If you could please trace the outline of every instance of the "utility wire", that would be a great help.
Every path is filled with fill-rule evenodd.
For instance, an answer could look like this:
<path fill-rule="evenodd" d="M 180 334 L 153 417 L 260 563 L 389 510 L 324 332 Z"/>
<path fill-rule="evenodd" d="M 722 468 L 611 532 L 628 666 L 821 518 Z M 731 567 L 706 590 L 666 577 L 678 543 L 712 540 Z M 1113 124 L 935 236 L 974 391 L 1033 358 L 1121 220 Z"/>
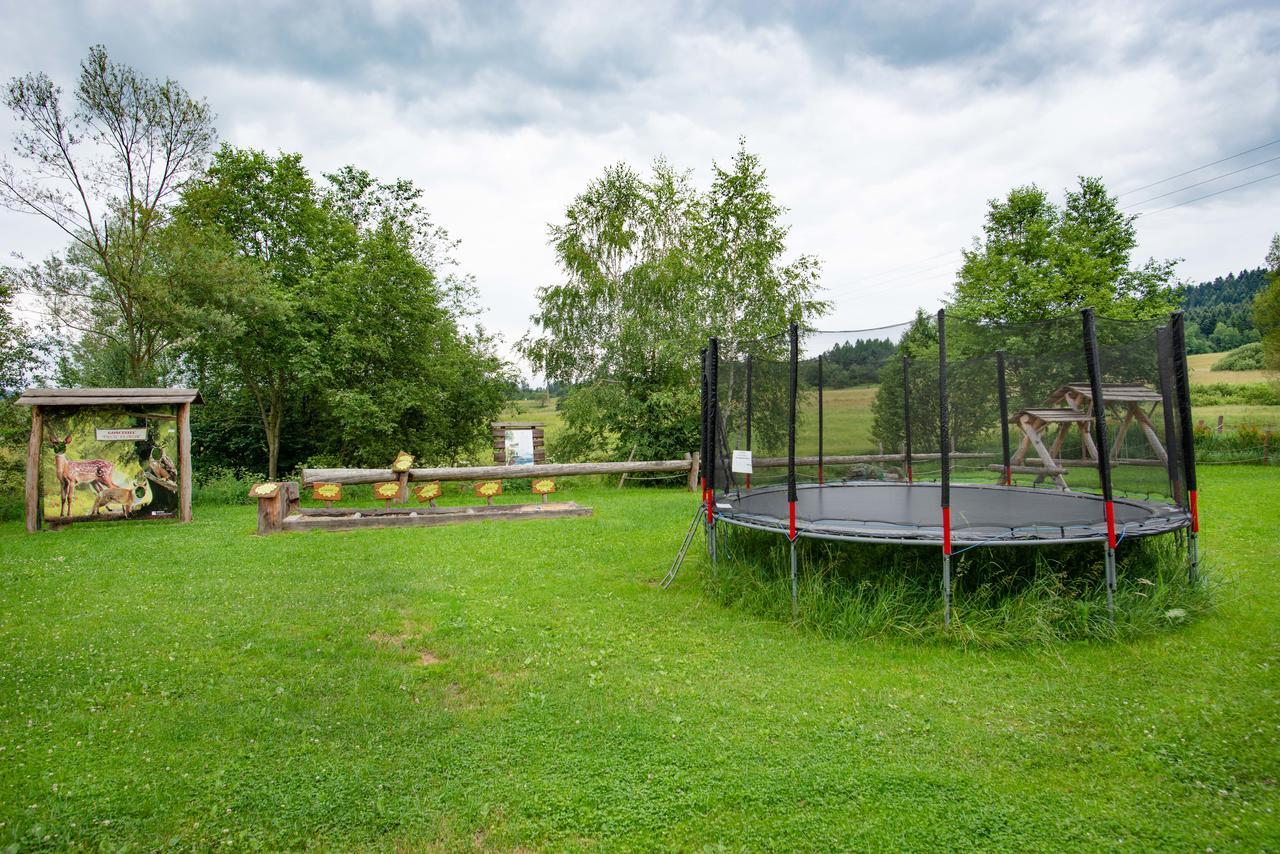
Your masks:
<path fill-rule="evenodd" d="M 1159 180 L 1142 186 L 1131 189 L 1117 195 L 1118 198 L 1182 177 L 1207 168 L 1280 143 L 1280 138 L 1229 156 Z"/>
<path fill-rule="evenodd" d="M 1137 202 L 1127 205 L 1122 209 L 1127 209 L 1144 205 L 1152 201 L 1182 192 L 1204 184 L 1213 182 L 1275 161 L 1280 160 L 1280 155 L 1207 179 Z"/>
<path fill-rule="evenodd" d="M 1150 216 L 1195 202 L 1225 193 L 1280 176 L 1280 172 L 1278 172 L 1214 192 L 1206 194 L 1153 211 L 1138 214 L 1138 216 Z"/>

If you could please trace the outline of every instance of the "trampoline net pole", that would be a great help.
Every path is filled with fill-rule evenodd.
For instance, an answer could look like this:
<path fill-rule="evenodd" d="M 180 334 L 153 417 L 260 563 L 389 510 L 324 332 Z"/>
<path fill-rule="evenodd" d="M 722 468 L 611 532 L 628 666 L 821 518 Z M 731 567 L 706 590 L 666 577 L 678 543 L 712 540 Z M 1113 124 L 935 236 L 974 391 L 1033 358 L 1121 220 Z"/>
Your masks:
<path fill-rule="evenodd" d="M 1186 354 L 1185 330 L 1183 313 L 1179 311 L 1172 314 L 1170 322 L 1170 343 L 1181 430 L 1182 459 L 1184 480 L 1187 492 L 1191 523 L 1189 538 L 1190 559 L 1189 578 L 1194 583 L 1198 574 L 1198 538 L 1199 526 L 1194 441 L 1189 393 L 1189 381 Z"/>
<path fill-rule="evenodd" d="M 787 490 L 789 509 L 789 537 L 793 542 L 797 536 L 796 521 L 796 504 L 797 496 L 796 473 L 796 423 L 799 349 L 798 334 L 798 324 L 792 323 L 789 328 L 789 397 L 788 420 L 788 459 Z"/>
<path fill-rule="evenodd" d="M 752 356 L 749 352 L 745 358 L 745 450 L 750 452 L 752 448 L 752 402 L 753 365 Z M 745 475 L 745 485 L 748 491 L 751 487 L 751 473 Z"/>
<path fill-rule="evenodd" d="M 702 446 L 701 469 L 701 484 L 703 499 L 706 511 L 706 522 L 710 524 L 712 511 L 709 490 L 710 477 L 709 472 L 712 462 L 712 452 L 713 442 L 712 433 L 713 427 L 709 417 L 709 348 L 702 348 Z"/>
<path fill-rule="evenodd" d="M 941 504 L 943 535 L 943 574 L 944 626 L 950 627 L 951 585 L 951 563 L 950 470 L 949 406 L 947 384 L 947 370 L 945 320 L 945 311 L 940 309 L 937 314 L 937 329 L 939 349 L 939 383 L 938 388 L 940 453 L 941 463 Z"/>
<path fill-rule="evenodd" d="M 1161 326 L 1157 330 L 1158 377 L 1163 419 L 1163 427 L 1166 439 L 1167 466 L 1171 495 L 1175 504 L 1182 506 L 1185 502 L 1181 470 L 1181 444 L 1175 419 L 1176 391 L 1173 376 L 1172 351 L 1169 326 Z"/>
<path fill-rule="evenodd" d="M 913 483 L 912 448 L 910 390 L 910 357 L 904 355 L 902 359 L 903 394 L 904 424 L 904 465 L 908 483 Z"/>
<path fill-rule="evenodd" d="M 1008 486 L 1012 485 L 1011 455 L 1010 448 L 1007 385 L 1005 359 L 1005 351 L 1001 349 L 995 352 L 997 371 L 997 389 L 998 393 L 1002 448 L 1002 459 L 1004 471 L 1004 485 Z"/>
<path fill-rule="evenodd" d="M 823 356 L 818 354 L 817 361 L 817 454 L 817 477 L 819 485 L 824 484 L 823 452 L 824 454 L 823 435 L 824 424 L 823 415 Z"/>
<path fill-rule="evenodd" d="M 1100 366 L 1094 316 L 1092 308 L 1085 308 L 1082 312 L 1082 332 L 1092 403 L 1099 478 L 1103 495 L 1107 534 L 1105 558 L 1105 571 L 1109 613 L 1114 621 L 1114 592 L 1116 587 L 1115 560 L 1116 536 L 1109 449 L 1106 420 L 1106 404 L 1103 397 Z"/>

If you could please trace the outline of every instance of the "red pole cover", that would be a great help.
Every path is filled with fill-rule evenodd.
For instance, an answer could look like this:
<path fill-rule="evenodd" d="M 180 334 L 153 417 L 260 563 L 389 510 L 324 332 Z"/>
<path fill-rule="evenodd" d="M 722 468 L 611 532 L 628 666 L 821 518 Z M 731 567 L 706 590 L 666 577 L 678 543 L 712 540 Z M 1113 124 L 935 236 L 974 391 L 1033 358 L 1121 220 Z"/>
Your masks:
<path fill-rule="evenodd" d="M 796 502 L 792 501 L 789 504 L 789 537 L 793 542 L 797 537 L 796 514 Z"/>
<path fill-rule="evenodd" d="M 1193 533 L 1199 533 L 1199 528 L 1197 491 L 1193 489 L 1189 491 L 1191 518 L 1191 529 Z"/>
<path fill-rule="evenodd" d="M 708 524 L 714 524 L 713 509 L 714 494 L 709 490 L 704 490 L 704 502 L 706 507 L 707 521 Z"/>
<path fill-rule="evenodd" d="M 1115 528 L 1114 509 L 1112 501 L 1105 501 L 1105 511 L 1107 526 L 1108 544 L 1111 549 L 1115 549 L 1117 544 Z"/>
<path fill-rule="evenodd" d="M 943 527 L 943 542 L 944 554 L 948 555 L 952 555 L 951 528 L 951 516 L 949 507 L 942 507 Z"/>
<path fill-rule="evenodd" d="M 907 473 L 908 483 L 913 483 L 913 470 L 911 465 L 907 465 Z"/>

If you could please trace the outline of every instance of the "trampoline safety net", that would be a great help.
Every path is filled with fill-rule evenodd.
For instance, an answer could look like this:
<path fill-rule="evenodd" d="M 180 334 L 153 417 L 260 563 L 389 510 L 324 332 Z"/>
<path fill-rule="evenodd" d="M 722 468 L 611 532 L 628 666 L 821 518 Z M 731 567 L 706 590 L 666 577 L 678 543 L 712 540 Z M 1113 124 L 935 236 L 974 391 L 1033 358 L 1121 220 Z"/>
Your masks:
<path fill-rule="evenodd" d="M 893 326 L 848 330 L 790 329 L 753 341 L 710 340 L 704 361 L 703 478 L 714 516 L 730 523 L 806 536 L 867 541 L 986 544 L 1082 541 L 1110 542 L 1195 525 L 1194 466 L 1181 313 L 1155 321 L 1101 319 L 1087 312 L 1030 323 L 993 325 L 940 313 Z"/>

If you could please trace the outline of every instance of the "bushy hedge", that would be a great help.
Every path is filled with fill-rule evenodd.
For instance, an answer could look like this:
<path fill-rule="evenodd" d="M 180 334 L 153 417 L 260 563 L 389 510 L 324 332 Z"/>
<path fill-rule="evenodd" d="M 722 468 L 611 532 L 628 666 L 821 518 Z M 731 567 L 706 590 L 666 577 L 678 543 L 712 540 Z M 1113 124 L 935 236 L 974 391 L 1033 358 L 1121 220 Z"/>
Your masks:
<path fill-rule="evenodd" d="M 1258 370 L 1263 368 L 1263 345 L 1259 342 L 1253 342 L 1232 350 L 1212 365 L 1211 371 L 1235 371 Z"/>

